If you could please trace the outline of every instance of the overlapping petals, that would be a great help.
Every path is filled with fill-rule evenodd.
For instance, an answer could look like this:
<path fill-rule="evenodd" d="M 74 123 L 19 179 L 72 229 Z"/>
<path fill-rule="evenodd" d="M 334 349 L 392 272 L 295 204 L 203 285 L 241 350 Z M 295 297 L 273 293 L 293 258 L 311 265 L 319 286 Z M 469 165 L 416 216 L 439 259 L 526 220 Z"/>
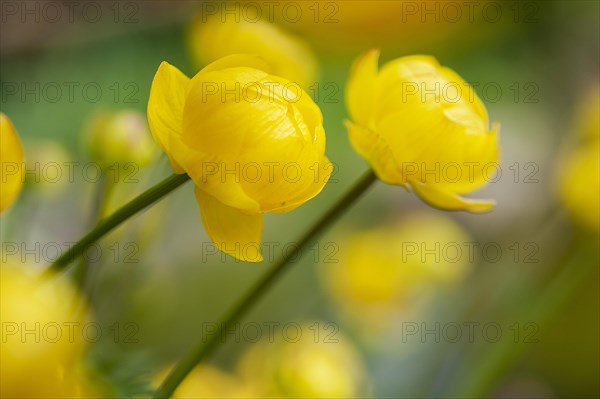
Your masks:
<path fill-rule="evenodd" d="M 482 187 L 490 177 L 489 170 L 493 170 L 498 161 L 498 127 L 496 123 L 490 130 L 488 115 L 484 105 L 467 83 L 453 71 L 440 65 L 432 56 L 407 56 L 392 61 L 378 69 L 379 51 L 371 50 L 359 58 L 353 66 L 347 86 L 346 101 L 352 121 L 346 122 L 351 142 L 356 151 L 369 162 L 381 180 L 391 184 L 402 185 L 415 191 L 420 197 L 431 205 L 445 210 L 463 210 L 471 212 L 484 212 L 493 208 L 494 201 L 466 199 L 461 196 Z"/>
<path fill-rule="evenodd" d="M 203 223 L 210 237 L 220 250 L 244 261 L 258 261 L 262 259 L 259 246 L 262 229 L 262 214 L 268 212 L 288 212 L 319 194 L 333 169 L 325 156 L 325 137 L 320 109 L 298 85 L 268 72 L 269 68 L 261 58 L 253 56 L 232 55 L 214 62 L 190 79 L 173 66 L 165 62 L 161 64 L 153 82 L 148 107 L 148 118 L 154 138 L 167 154 L 176 173 L 188 173 L 196 185 L 196 197 L 200 205 Z"/>

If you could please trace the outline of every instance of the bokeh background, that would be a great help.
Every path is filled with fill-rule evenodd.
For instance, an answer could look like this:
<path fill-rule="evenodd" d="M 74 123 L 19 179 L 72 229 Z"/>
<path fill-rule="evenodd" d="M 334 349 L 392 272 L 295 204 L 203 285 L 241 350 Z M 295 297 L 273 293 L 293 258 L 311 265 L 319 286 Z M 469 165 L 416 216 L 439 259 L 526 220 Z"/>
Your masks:
<path fill-rule="evenodd" d="M 599 3 L 595 1 L 458 2 L 354 1 L 280 1 L 267 21 L 294 36 L 314 53 L 319 76 L 308 83 L 308 91 L 323 110 L 328 156 L 337 166 L 335 175 L 319 196 L 293 212 L 266 216 L 263 241 L 272 247 L 261 264 L 246 264 L 217 253 L 203 230 L 191 183 L 108 235 L 86 259 L 90 272 L 79 286 L 89 305 L 89 318 L 102 327 L 102 336 L 86 345 L 85 362 L 93 369 L 100 396 L 142 397 L 193 344 L 210 332 L 221 315 L 347 190 L 368 166 L 351 148 L 343 122 L 348 116 L 344 103 L 344 87 L 353 59 L 371 47 L 382 49 L 382 62 L 408 54 L 431 54 L 471 83 L 488 108 L 491 120 L 501 122 L 501 174 L 474 196 L 497 199 L 497 209 L 485 216 L 443 212 L 429 207 L 404 189 L 379 183 L 308 251 L 249 314 L 215 355 L 189 378 L 186 396 L 381 397 L 599 397 L 598 148 L 599 100 Z M 166 60 L 192 77 L 202 66 L 195 54 L 203 51 L 195 33 L 204 18 L 230 10 L 242 20 L 255 19 L 252 6 L 269 7 L 265 2 L 129 1 L 75 2 L 72 16 L 62 2 L 2 1 L 0 105 L 20 133 L 31 172 L 17 204 L 1 218 L 2 262 L 22 262 L 40 270 L 104 216 L 173 172 L 168 161 L 151 140 L 145 117 L 150 84 L 160 62 Z M 96 165 L 115 161 L 98 148 L 114 148 L 125 135 L 135 146 L 114 156 L 121 165 L 131 161 L 129 169 L 118 169 L 121 181 L 112 184 L 108 167 L 98 179 Z M 578 160 L 591 156 L 592 161 L 578 168 Z"/>

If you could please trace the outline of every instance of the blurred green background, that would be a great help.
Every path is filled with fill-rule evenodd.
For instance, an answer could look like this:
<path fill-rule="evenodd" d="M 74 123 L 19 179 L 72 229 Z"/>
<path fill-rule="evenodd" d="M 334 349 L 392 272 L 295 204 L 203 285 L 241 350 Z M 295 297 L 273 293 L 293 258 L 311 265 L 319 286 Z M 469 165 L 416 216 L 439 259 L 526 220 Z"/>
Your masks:
<path fill-rule="evenodd" d="M 434 16 L 401 18 L 385 0 L 358 7 L 361 24 L 354 24 L 356 2 L 337 2 L 339 22 L 328 25 L 279 21 L 279 25 L 307 41 L 315 50 L 322 68 L 315 100 L 324 113 L 328 158 L 338 166 L 334 179 L 318 197 L 291 213 L 267 215 L 263 242 L 280 244 L 273 253 L 280 256 L 282 247 L 295 241 L 356 179 L 368 165 L 351 148 L 343 122 L 347 118 L 343 90 L 352 60 L 370 47 L 382 48 L 382 62 L 408 54 L 430 54 L 472 83 L 488 108 L 491 120 L 501 122 L 502 176 L 474 196 L 498 200 L 496 211 L 482 216 L 434 210 L 403 189 L 378 183 L 336 226 L 319 240 L 320 252 L 309 251 L 245 319 L 245 323 L 335 322 L 343 345 L 351 346 L 361 365 L 361 378 L 351 397 L 599 397 L 599 317 L 598 232 L 586 228 L 563 209 L 557 191 L 561 160 L 572 144 L 582 107 L 598 92 L 599 44 L 599 2 L 587 1 L 495 2 L 503 16 L 493 22 L 479 11 L 485 4 L 480 1 L 473 22 L 464 16 L 455 23 L 436 22 Z M 3 0 L 1 47 L 1 110 L 11 118 L 26 146 L 44 139 L 61 143 L 76 163 L 92 162 L 82 139 L 86 122 L 96 112 L 129 109 L 145 113 L 151 81 L 161 61 L 166 60 L 191 77 L 197 70 L 190 57 L 188 31 L 193 18 L 207 9 L 198 1 L 97 2 L 104 15 L 93 23 L 76 12 L 74 21 L 69 23 L 64 7 L 61 23 L 9 13 Z M 260 264 L 245 264 L 219 254 L 206 254 L 208 239 L 202 226 L 190 183 L 102 240 L 103 261 L 90 263 L 92 280 L 86 288 L 94 319 L 110 330 L 116 323 L 135 339 L 129 343 L 108 333 L 90 346 L 89 358 L 103 381 L 122 395 L 130 395 L 179 358 L 197 341 L 208 324 L 216 321 L 267 268 L 272 258 Z M 498 256 L 475 250 L 473 259 L 460 259 L 466 272 L 442 282 L 426 278 L 414 289 L 410 283 L 417 277 L 405 275 L 411 294 L 385 302 L 370 301 L 363 310 L 337 291 L 345 265 L 357 260 L 350 253 L 364 232 L 383 229 L 390 246 L 400 245 L 393 235 L 400 230 L 407 238 L 420 217 L 423 224 L 450 223 L 472 242 L 502 248 Z M 60 189 L 38 187 L 30 181 L 16 206 L 2 218 L 2 241 L 26 245 L 74 242 L 93 225 L 92 204 L 100 185 L 82 177 L 82 168 L 75 167 L 75 179 Z M 163 154 L 155 162 L 135 173 L 138 183 L 120 183 L 113 191 L 113 208 L 172 173 Z M 234 374 L 243 355 L 256 344 L 243 337 L 223 344 L 210 363 Z M 481 331 L 485 323 L 496 323 L 502 330 L 496 343 Z M 454 322 L 462 327 L 462 337 L 455 342 L 443 333 Z M 446 2 L 404 2 L 419 6 L 444 7 Z M 468 340 L 466 323 L 478 323 L 473 340 Z M 367 269 L 379 274 L 376 250 Z M 424 236 L 433 237 L 445 234 L 433 226 Z M 43 258 L 26 260 L 42 267 L 49 261 Z M 424 326 L 440 333 L 421 336 Z M 413 326 L 420 329 L 415 335 L 406 335 Z M 42 11 L 46 2 L 23 2 L 38 5 Z M 598 123 L 598 108 L 590 115 Z M 309 2 L 301 2 L 306 13 Z"/>

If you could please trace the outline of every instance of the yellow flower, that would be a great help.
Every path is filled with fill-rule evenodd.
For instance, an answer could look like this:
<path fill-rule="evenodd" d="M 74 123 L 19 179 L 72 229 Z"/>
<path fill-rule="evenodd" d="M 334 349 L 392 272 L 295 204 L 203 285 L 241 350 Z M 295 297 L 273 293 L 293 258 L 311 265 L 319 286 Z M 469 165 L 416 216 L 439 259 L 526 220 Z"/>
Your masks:
<path fill-rule="evenodd" d="M 5 114 L 0 112 L 0 142 L 1 140 L 0 153 L 0 213 L 4 212 L 9 207 L 10 207 L 17 198 L 22 188 L 23 182 L 22 173 L 24 157 L 23 148 L 16 130 L 9 119 Z"/>
<path fill-rule="evenodd" d="M 346 101 L 352 121 L 346 123 L 352 145 L 358 153 L 368 161 L 380 179 L 390 184 L 401 185 L 413 190 L 425 201 L 435 207 L 448 210 L 463 210 L 471 212 L 483 212 L 492 210 L 494 201 L 465 199 L 460 195 L 469 193 L 486 184 L 487 172 L 498 161 L 497 124 L 490 131 L 487 112 L 484 105 L 465 81 L 449 68 L 440 66 L 432 56 L 411 56 L 399 58 L 388 63 L 378 70 L 379 51 L 371 50 L 359 58 L 354 64 L 346 88 Z"/>
<path fill-rule="evenodd" d="M 191 79 L 167 62 L 161 64 L 153 81 L 148 106 L 148 116 L 150 127 L 155 139 L 165 151 L 176 173 L 187 173 L 196 185 L 195 195 L 200 206 L 203 223 L 210 238 L 221 251 L 242 260 L 255 262 L 262 260 L 259 246 L 263 223 L 262 214 L 268 212 L 287 212 L 301 205 L 318 194 L 324 186 L 331 172 L 331 165 L 325 155 L 325 137 L 320 109 L 302 89 L 282 78 L 267 73 L 268 66 L 258 56 L 232 55 L 210 64 Z"/>
<path fill-rule="evenodd" d="M 71 157 L 67 149 L 57 141 L 42 139 L 37 139 L 33 140 L 25 140 L 25 146 L 27 149 L 27 155 L 25 165 L 28 172 L 25 177 L 26 182 L 36 193 L 36 195 L 42 195 L 46 199 L 53 199 L 59 197 L 69 185 L 69 175 L 65 170 L 69 162 L 71 162 Z"/>
<path fill-rule="evenodd" d="M 91 116 L 86 122 L 83 129 L 86 148 L 94 162 L 98 162 L 102 168 L 113 167 L 131 170 L 131 163 L 140 168 L 149 164 L 154 157 L 156 150 L 142 113 L 131 110 L 122 110 L 114 113 L 97 113 Z"/>
<path fill-rule="evenodd" d="M 268 62 L 272 73 L 296 83 L 305 89 L 316 82 L 318 71 L 318 65 L 314 54 L 308 45 L 298 38 L 288 33 L 263 19 L 251 22 L 244 19 L 235 20 L 235 15 L 215 15 L 209 16 L 202 14 L 195 19 L 190 29 L 190 49 L 195 63 L 200 67 L 228 55 L 241 53 L 256 54 Z"/>
<path fill-rule="evenodd" d="M 438 17 L 446 10 L 446 3 L 452 3 L 452 0 L 442 0 L 432 4 L 411 1 L 387 0 L 341 0 L 321 2 L 298 2 L 294 0 L 283 0 L 275 3 L 273 15 L 277 21 L 315 40 L 319 45 L 328 44 L 332 51 L 362 48 L 370 43 L 377 43 L 387 47 L 414 46 L 416 42 L 421 45 L 447 40 L 449 36 L 458 32 L 465 25 L 443 18 L 436 18 L 436 8 Z M 268 18 L 268 5 L 263 8 L 263 18 Z M 247 15 L 242 9 L 241 16 L 250 19 Z M 254 3 L 254 0 L 244 0 L 249 3 Z M 298 17 L 294 15 L 297 11 Z"/>
<path fill-rule="evenodd" d="M 398 224 L 355 233 L 340 240 L 339 263 L 320 265 L 323 284 L 334 300 L 346 314 L 364 326 L 371 328 L 380 324 L 384 326 L 395 317 L 389 315 L 400 311 L 404 316 L 409 311 L 419 310 L 428 303 L 434 293 L 444 286 L 451 286 L 464 280 L 472 269 L 471 238 L 463 228 L 451 218 L 441 213 L 418 213 L 405 218 Z"/>
<path fill-rule="evenodd" d="M 241 379 L 236 375 L 228 373 L 208 364 L 201 364 L 196 367 L 184 380 L 173 394 L 173 398 L 213 398 L 217 399 L 232 398 L 257 398 L 261 397 L 253 391 L 251 385 Z M 163 371 L 156 376 L 153 380 L 153 385 L 156 390 L 160 384 L 167 376 L 167 371 Z"/>
<path fill-rule="evenodd" d="M 559 165 L 559 194 L 563 204 L 578 223 L 593 231 L 598 231 L 600 227 L 600 123 L 598 116 L 598 111 L 600 104 L 599 88 L 596 84 L 592 93 L 584 99 L 578 110 L 573 134 L 568 139 L 576 141 L 567 151 Z"/>
<path fill-rule="evenodd" d="M 322 321 L 286 324 L 281 330 L 275 330 L 269 341 L 265 338 L 261 341 L 252 345 L 242 356 L 237 366 L 238 374 L 247 380 L 255 383 L 264 397 L 311 398 L 350 398 L 365 394 L 366 372 L 361 359 L 350 339 L 341 332 L 336 324 Z M 276 339 L 280 334 L 281 339 Z"/>
<path fill-rule="evenodd" d="M 60 279 L 48 281 L 29 275 L 24 265 L 1 264 L 1 310 L 0 314 L 2 327 L 1 358 L 1 396 L 9 398 L 72 398 L 98 395 L 93 390 L 91 381 L 83 366 L 82 358 L 85 347 L 85 335 L 86 321 L 81 312 L 75 311 L 81 299 L 68 281 Z"/>

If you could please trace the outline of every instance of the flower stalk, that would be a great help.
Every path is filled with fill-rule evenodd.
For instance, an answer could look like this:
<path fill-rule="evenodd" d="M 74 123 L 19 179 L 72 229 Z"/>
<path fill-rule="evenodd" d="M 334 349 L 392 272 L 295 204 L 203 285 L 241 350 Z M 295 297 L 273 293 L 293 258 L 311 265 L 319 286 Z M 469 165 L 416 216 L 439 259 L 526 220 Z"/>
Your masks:
<path fill-rule="evenodd" d="M 153 398 L 169 398 L 175 391 L 179 385 L 194 368 L 199 363 L 217 349 L 220 343 L 224 343 L 225 339 L 221 339 L 221 332 L 226 330 L 241 319 L 263 296 L 276 281 L 289 268 L 290 260 L 303 253 L 306 248 L 312 246 L 319 237 L 342 215 L 347 211 L 350 207 L 377 179 L 373 171 L 369 170 L 360 179 L 351 190 L 346 193 L 333 207 L 318 220 L 315 224 L 300 240 L 293 250 L 284 254 L 279 260 L 237 303 L 219 322 L 216 333 L 207 340 L 199 340 L 191 350 L 172 370 L 155 393 Z"/>
<path fill-rule="evenodd" d="M 61 271 L 73 261 L 83 254 L 86 249 L 119 225 L 141 211 L 150 206 L 186 182 L 191 178 L 186 174 L 173 174 L 149 189 L 119 209 L 112 215 L 106 219 L 100 222 L 97 226 L 60 256 L 46 271 L 47 274 L 55 273 Z"/>

